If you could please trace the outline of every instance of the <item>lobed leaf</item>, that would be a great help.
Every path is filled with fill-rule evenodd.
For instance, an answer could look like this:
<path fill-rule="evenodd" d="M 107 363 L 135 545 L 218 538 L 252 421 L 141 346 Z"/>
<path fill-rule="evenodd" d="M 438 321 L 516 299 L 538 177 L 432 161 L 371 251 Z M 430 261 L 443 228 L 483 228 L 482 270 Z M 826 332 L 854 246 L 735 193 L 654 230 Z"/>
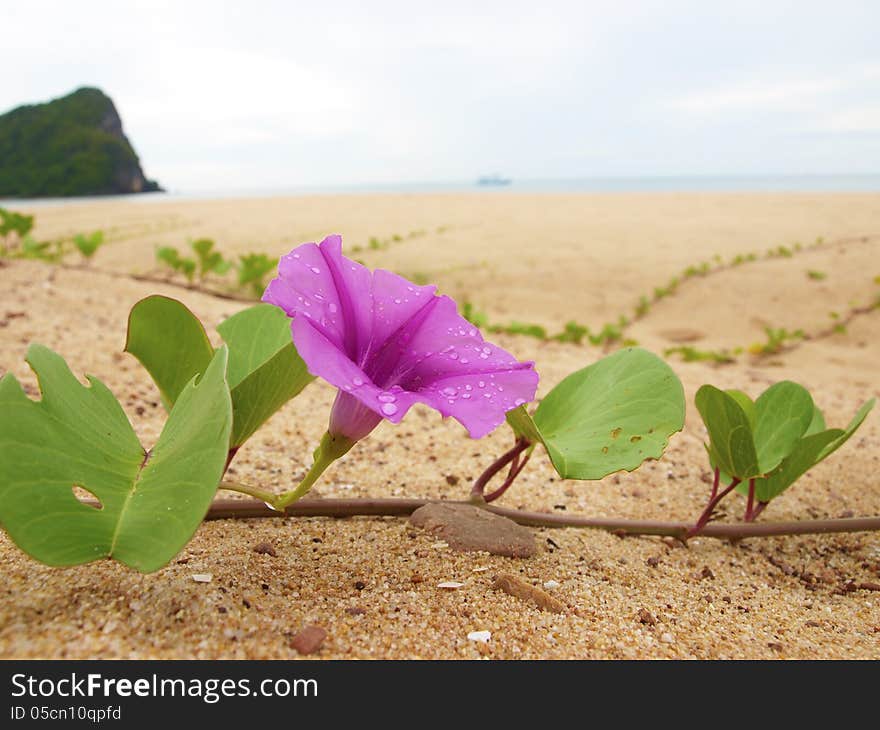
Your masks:
<path fill-rule="evenodd" d="M 229 348 L 228 380 L 232 397 L 234 420 L 230 448 L 238 448 L 276 411 L 314 379 L 307 371 L 292 342 L 289 320 L 282 310 L 270 304 L 259 304 L 244 310 L 223 322 L 217 329 Z M 125 349 L 139 359 L 158 386 L 164 402 L 169 406 L 173 404 L 181 385 L 203 370 L 213 353 L 213 349 L 200 322 L 185 305 L 175 299 L 154 295 L 138 302 L 132 310 L 129 320 L 129 334 Z"/>
<path fill-rule="evenodd" d="M 180 301 L 160 295 L 153 295 L 141 300 L 134 305 L 129 316 L 126 344 L 123 350 L 135 356 L 148 371 L 159 389 L 162 402 L 166 410 L 170 410 L 184 387 L 196 374 L 203 373 L 214 355 L 214 350 L 200 321 Z"/>
<path fill-rule="evenodd" d="M 181 391 L 153 451 L 145 452 L 118 402 L 100 381 L 89 376 L 90 387 L 82 386 L 61 357 L 42 345 L 30 346 L 27 359 L 39 380 L 43 399 L 33 402 L 10 373 L 0 380 L 0 522 L 15 543 L 34 558 L 53 566 L 75 565 L 109 557 L 145 573 L 164 566 L 189 541 L 207 511 L 224 471 L 232 419 L 231 403 L 225 378 L 227 349 L 218 350 L 197 385 L 194 378 Z M 74 493 L 74 487 L 84 488 L 100 501 L 99 509 L 82 503 Z"/>

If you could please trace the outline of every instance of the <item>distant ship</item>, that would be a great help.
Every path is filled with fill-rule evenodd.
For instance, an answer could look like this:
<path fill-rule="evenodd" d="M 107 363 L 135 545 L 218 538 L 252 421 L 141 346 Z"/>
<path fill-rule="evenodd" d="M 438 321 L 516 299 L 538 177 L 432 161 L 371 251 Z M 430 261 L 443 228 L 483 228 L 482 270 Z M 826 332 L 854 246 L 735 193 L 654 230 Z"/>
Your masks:
<path fill-rule="evenodd" d="M 510 185 L 512 181 L 510 178 L 504 178 L 497 174 L 493 174 L 491 175 L 485 175 L 478 178 L 477 184 L 481 186 L 503 186 Z"/>

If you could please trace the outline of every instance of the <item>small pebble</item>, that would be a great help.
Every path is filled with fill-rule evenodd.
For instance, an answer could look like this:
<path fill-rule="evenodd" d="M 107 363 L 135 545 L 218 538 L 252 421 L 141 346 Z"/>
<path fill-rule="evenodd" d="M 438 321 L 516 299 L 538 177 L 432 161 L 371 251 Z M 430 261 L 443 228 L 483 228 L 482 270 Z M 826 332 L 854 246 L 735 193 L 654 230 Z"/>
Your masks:
<path fill-rule="evenodd" d="M 271 544 L 267 542 L 261 542 L 253 547 L 253 552 L 260 554 L 264 554 L 273 557 L 277 556 L 276 552 Z"/>
<path fill-rule="evenodd" d="M 640 623 L 646 624 L 651 626 L 656 625 L 657 621 L 655 617 L 647 610 L 641 607 L 638 612 L 638 616 Z"/>
<path fill-rule="evenodd" d="M 468 640 L 483 643 L 488 643 L 491 637 L 491 632 L 486 630 L 476 631 L 470 632 L 467 636 Z"/>
<path fill-rule="evenodd" d="M 196 582 L 203 583 L 210 583 L 212 579 L 212 574 L 194 574 L 190 577 Z"/>
<path fill-rule="evenodd" d="M 446 581 L 438 584 L 438 588 L 446 589 L 451 590 L 457 589 L 464 586 L 464 583 L 453 581 Z"/>
<path fill-rule="evenodd" d="M 561 585 L 557 580 L 548 580 L 543 583 L 544 588 L 550 590 L 557 588 Z"/>
<path fill-rule="evenodd" d="M 674 637 L 669 633 L 663 633 L 660 637 L 661 642 L 670 644 L 674 643 Z"/>
<path fill-rule="evenodd" d="M 433 543 L 430 547 L 436 549 L 442 549 L 447 548 L 449 547 L 448 543 L 444 541 L 440 541 L 440 542 Z"/>
<path fill-rule="evenodd" d="M 308 625 L 293 637 L 290 639 L 290 646 L 302 655 L 309 655 L 319 650 L 327 636 L 327 632 L 322 627 L 315 625 Z"/>

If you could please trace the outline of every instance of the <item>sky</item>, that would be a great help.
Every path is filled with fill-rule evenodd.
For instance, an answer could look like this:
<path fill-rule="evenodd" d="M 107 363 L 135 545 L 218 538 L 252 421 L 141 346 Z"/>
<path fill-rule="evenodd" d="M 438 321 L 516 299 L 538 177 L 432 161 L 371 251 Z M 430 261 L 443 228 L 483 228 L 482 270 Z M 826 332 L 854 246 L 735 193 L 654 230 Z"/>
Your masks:
<path fill-rule="evenodd" d="M 421 2 L 182 1 L 2 0 L 4 32 L 0 50 L 0 112 L 63 95 L 81 86 L 97 86 L 113 98 L 147 175 L 172 190 L 268 189 L 301 186 L 466 181 L 494 171 L 518 180 L 622 176 L 880 174 L 880 1 L 727 2 L 682 0 Z"/>

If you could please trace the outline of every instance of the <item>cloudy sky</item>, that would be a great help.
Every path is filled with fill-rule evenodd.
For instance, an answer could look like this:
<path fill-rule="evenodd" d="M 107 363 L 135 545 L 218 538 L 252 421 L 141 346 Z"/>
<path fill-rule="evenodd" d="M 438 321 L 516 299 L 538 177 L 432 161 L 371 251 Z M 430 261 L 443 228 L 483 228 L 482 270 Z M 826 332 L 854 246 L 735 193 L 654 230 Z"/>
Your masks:
<path fill-rule="evenodd" d="M 3 39 L 0 45 L 0 111 L 62 95 L 82 85 L 99 86 L 114 99 L 146 171 L 170 189 L 187 191 L 337 184 L 468 180 L 496 170 L 519 179 L 652 175 L 860 174 L 880 173 L 880 2 L 835 0 L 709 2 L 693 0 L 578 2 L 419 2 L 315 2 L 255 0 L 236 2 L 22 0 L 3 3 Z"/>

